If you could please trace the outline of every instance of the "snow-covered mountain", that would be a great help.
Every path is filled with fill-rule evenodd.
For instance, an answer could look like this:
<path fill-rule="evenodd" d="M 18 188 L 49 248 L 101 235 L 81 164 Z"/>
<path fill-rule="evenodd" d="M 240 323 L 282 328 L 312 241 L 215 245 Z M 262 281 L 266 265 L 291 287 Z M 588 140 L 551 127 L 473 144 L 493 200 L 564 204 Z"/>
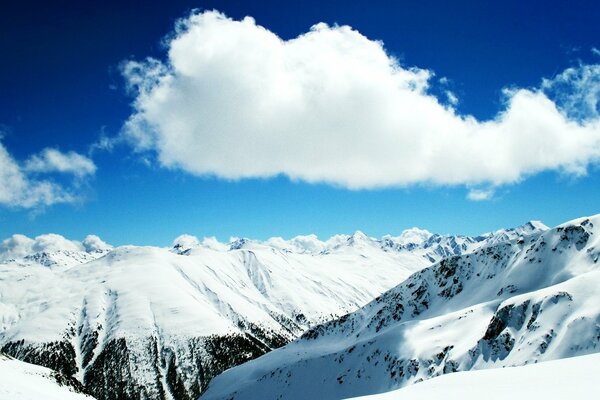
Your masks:
<path fill-rule="evenodd" d="M 447 373 L 526 364 L 598 352 L 600 346 L 600 215 L 576 220 L 547 231 L 479 248 L 472 253 L 447 258 L 432 266 L 421 270 L 359 310 L 311 329 L 298 340 L 257 359 L 227 371 L 213 380 L 201 399 L 336 399 L 386 392 Z"/>
<path fill-rule="evenodd" d="M 459 235 L 458 236 L 433 234 L 424 229 L 414 228 L 404 231 L 399 237 L 393 237 L 388 235 L 383 237 L 380 242 L 382 247 L 392 249 L 398 251 L 408 251 L 414 254 L 418 254 L 432 262 L 436 262 L 448 257 L 455 256 L 471 252 L 480 247 L 505 242 L 535 233 L 544 231 L 550 229 L 540 221 L 530 221 L 523 225 L 516 228 L 508 229 L 504 229 L 474 237 Z"/>
<path fill-rule="evenodd" d="M 460 372 L 440 376 L 394 391 L 352 399 L 355 400 L 429 400 L 433 399 L 456 400 L 503 400 L 507 399 L 520 400 L 542 399 L 547 400 L 582 399 L 591 398 L 598 388 L 596 379 L 600 373 L 600 353 L 588 355 L 538 363 L 524 366 Z"/>
<path fill-rule="evenodd" d="M 7 400 L 94 400 L 91 396 L 86 395 L 82 393 L 83 388 L 81 384 L 73 378 L 61 374 L 44 367 L 23 362 L 0 353 L 0 400 Z"/>
<path fill-rule="evenodd" d="M 371 238 L 359 232 L 352 235 L 337 235 L 324 242 L 312 235 L 285 240 L 278 238 L 261 241 L 237 238 L 226 245 L 210 238 L 202 241 L 188 235 L 178 237 L 171 248 L 125 246 L 113 248 L 92 235 L 82 242 L 70 241 L 56 235 L 45 235 L 32 239 L 17 234 L 0 245 L 0 350 L 22 360 L 42 365 L 78 379 L 88 392 L 101 399 L 192 399 L 203 391 L 212 377 L 226 369 L 262 355 L 297 338 L 311 327 L 356 310 L 444 254 L 461 254 L 503 237 L 522 237 L 545 229 L 543 225 L 528 224 L 515 230 L 505 230 L 475 238 L 434 235 L 413 229 L 397 237 Z"/>
<path fill-rule="evenodd" d="M 287 253 L 294 253 L 318 255 L 346 251 L 347 247 L 362 248 L 377 248 L 388 252 L 409 253 L 418 255 L 430 262 L 434 262 L 450 256 L 459 255 L 472 251 L 480 247 L 512 240 L 550 229 L 540 221 L 530 221 L 525 224 L 516 228 L 502 229 L 476 236 L 433 234 L 426 230 L 415 227 L 404 231 L 398 236 L 386 235 L 378 239 L 368 236 L 362 232 L 358 231 L 351 235 L 340 234 L 323 241 L 319 240 L 316 235 L 297 236 L 289 240 L 278 237 L 274 237 L 265 241 L 261 241 L 244 238 L 234 238 L 228 244 L 220 243 L 213 238 L 206 238 L 201 242 L 195 237 L 188 235 L 182 235 L 174 241 L 174 250 L 180 254 L 196 247 L 204 247 L 223 250 L 251 249 L 269 247 Z"/>

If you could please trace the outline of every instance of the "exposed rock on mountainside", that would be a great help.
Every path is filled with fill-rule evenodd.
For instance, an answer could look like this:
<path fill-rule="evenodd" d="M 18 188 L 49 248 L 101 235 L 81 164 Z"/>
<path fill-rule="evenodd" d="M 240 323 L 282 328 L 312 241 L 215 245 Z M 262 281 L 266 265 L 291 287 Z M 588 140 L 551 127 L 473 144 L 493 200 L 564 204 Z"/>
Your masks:
<path fill-rule="evenodd" d="M 524 364 L 598 352 L 600 345 L 600 216 L 575 220 L 548 231 L 477 249 L 472 253 L 448 258 L 415 273 L 406 280 L 357 311 L 315 327 L 304 334 L 301 339 L 250 362 L 227 371 L 212 381 L 202 399 L 301 398 L 338 399 L 392 390 L 446 373 Z"/>

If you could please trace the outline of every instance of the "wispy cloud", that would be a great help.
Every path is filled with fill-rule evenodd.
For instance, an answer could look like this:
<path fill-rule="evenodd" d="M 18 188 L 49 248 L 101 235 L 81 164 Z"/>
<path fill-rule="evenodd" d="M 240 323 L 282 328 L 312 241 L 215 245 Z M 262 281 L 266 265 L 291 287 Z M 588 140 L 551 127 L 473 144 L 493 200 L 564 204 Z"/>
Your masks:
<path fill-rule="evenodd" d="M 484 201 L 491 200 L 493 197 L 495 193 L 495 189 L 470 189 L 467 195 L 467 199 L 474 201 Z"/>
<path fill-rule="evenodd" d="M 70 174 L 80 180 L 95 173 L 96 167 L 92 160 L 75 152 L 63 153 L 55 149 L 45 149 L 38 154 L 31 156 L 25 163 L 19 163 L 0 142 L 0 205 L 15 208 L 36 208 L 61 203 L 73 203 L 82 199 L 76 192 L 74 185 L 59 184 L 51 179 L 52 174 Z"/>
<path fill-rule="evenodd" d="M 600 115 L 600 64 L 592 65 L 580 65 L 576 67 L 569 68 L 557 75 L 552 79 L 544 79 L 542 82 L 542 90 L 552 97 L 559 108 L 566 113 L 568 117 L 585 123 L 589 121 L 597 120 Z"/>
<path fill-rule="evenodd" d="M 67 153 L 63 153 L 55 149 L 48 148 L 43 150 L 40 154 L 34 155 L 27 160 L 24 166 L 25 172 L 47 173 L 51 172 L 68 173 L 80 177 L 92 175 L 96 172 L 96 166 L 92 160 L 87 157 L 72 151 Z"/>
<path fill-rule="evenodd" d="M 315 25 L 310 31 L 291 40 L 284 40 L 256 23 L 251 17 L 237 22 L 217 12 L 193 13 L 178 23 L 175 33 L 167 40 L 168 58 L 165 62 L 154 59 L 126 62 L 122 70 L 134 95 L 133 112 L 122 130 L 135 150 L 155 152 L 161 166 L 183 170 L 196 175 L 211 175 L 229 179 L 284 175 L 309 182 L 324 182 L 353 189 L 395 187 L 417 184 L 456 185 L 495 187 L 516 182 L 530 175 L 551 169 L 578 175 L 600 159 L 600 121 L 597 114 L 599 65 L 592 65 L 569 69 L 536 89 L 506 89 L 504 107 L 492 120 L 480 121 L 469 115 L 461 115 L 446 104 L 458 101 L 456 96 L 441 100 L 427 92 L 432 74 L 429 70 L 403 66 L 386 52 L 381 42 L 371 40 L 347 26 Z M 483 200 L 492 196 L 492 191 L 471 191 L 469 199 Z"/>

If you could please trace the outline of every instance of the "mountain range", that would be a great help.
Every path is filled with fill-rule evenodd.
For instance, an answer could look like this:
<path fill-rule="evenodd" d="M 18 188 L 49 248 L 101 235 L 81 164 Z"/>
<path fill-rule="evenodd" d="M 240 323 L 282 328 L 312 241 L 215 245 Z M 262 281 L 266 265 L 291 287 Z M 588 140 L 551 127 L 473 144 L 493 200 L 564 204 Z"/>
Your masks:
<path fill-rule="evenodd" d="M 299 339 L 258 359 L 229 370 L 212 381 L 202 399 L 303 399 L 307 398 L 336 399 L 387 392 L 452 372 L 516 366 L 594 353 L 600 349 L 600 216 L 571 221 L 552 229 L 481 247 L 465 254 L 449 257 L 416 272 L 404 281 L 356 311 L 310 329 Z"/>
<path fill-rule="evenodd" d="M 253 389 L 264 390 L 259 382 L 249 386 L 247 371 L 284 371 L 296 377 L 294 363 L 300 360 L 287 352 L 298 352 L 308 367 L 312 356 L 328 360 L 368 339 L 375 342 L 364 349 L 386 349 L 376 340 L 396 322 L 462 312 L 481 303 L 506 299 L 521 292 L 508 284 L 492 301 L 489 287 L 482 296 L 469 285 L 483 290 L 483 283 L 473 283 L 460 274 L 448 275 L 453 283 L 441 286 L 432 270 L 467 257 L 477 257 L 478 263 L 471 262 L 472 275 L 494 256 L 490 249 L 502 248 L 505 257 L 549 232 L 544 224 L 533 221 L 519 227 L 473 237 L 438 235 L 414 227 L 398 235 L 374 239 L 360 232 L 349 235 L 337 235 L 323 242 L 312 234 L 291 239 L 272 238 L 267 240 L 233 239 L 228 243 L 182 235 L 168 248 L 133 246 L 112 247 L 93 235 L 78 243 L 52 234 L 31 239 L 17 234 L 0 244 L 0 350 L 21 360 L 41 365 L 78 380 L 88 393 L 99 399 L 192 399 L 204 392 L 212 378 L 229 368 L 242 364 L 216 379 L 206 394 L 207 398 L 252 397 Z M 374 385 L 353 384 L 354 380 L 331 368 L 332 377 L 322 373 L 326 387 L 331 377 L 337 386 L 330 396 L 370 394 Z M 296 380 L 259 380 L 285 398 L 294 396 L 280 387 Z M 390 377 L 386 382 L 386 390 L 435 375 L 422 373 L 412 380 Z M 355 347 L 344 359 L 369 355 Z M 395 366 L 410 369 L 399 352 Z M 420 296 L 440 297 L 425 307 Z M 415 316 L 397 313 L 398 303 Z M 454 296 L 464 291 L 458 298 L 472 298 L 459 304 Z M 280 357 L 286 358 L 286 363 L 273 363 Z M 502 278 L 489 279 L 488 287 Z M 341 368 L 346 365 L 343 360 L 334 363 Z M 411 290 L 398 288 L 412 283 Z M 442 298 L 435 291 L 448 293 Z M 246 362 L 266 354 L 254 362 Z"/>

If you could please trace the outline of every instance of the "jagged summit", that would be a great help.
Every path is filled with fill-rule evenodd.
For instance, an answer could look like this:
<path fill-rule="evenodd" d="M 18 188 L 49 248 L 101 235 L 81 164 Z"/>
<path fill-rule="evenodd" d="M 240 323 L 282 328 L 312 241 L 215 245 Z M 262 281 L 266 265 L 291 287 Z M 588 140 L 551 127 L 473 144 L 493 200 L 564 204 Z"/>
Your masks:
<path fill-rule="evenodd" d="M 465 253 L 482 246 L 511 240 L 550 229 L 538 221 L 531 221 L 517 228 L 505 229 L 476 236 L 458 236 L 434 234 L 426 230 L 414 227 L 404 231 L 398 236 L 386 235 L 380 238 L 371 237 L 359 230 L 350 235 L 343 234 L 335 235 L 322 242 L 316 235 L 297 236 L 288 240 L 278 237 L 274 237 L 263 241 L 246 238 L 236 238 L 226 244 L 217 242 L 213 237 L 210 246 L 206 245 L 206 239 L 202 242 L 192 236 L 184 235 L 174 242 L 174 251 L 181 253 L 194 247 L 211 247 L 216 250 L 230 251 L 244 249 L 250 250 L 268 247 L 274 250 L 293 253 L 300 253 L 316 255 L 342 251 L 348 247 L 358 249 L 368 247 L 374 247 L 387 251 L 408 252 L 420 255 L 429 262 L 434 262 L 446 257 Z M 186 245 L 181 244 L 181 238 L 186 238 Z"/>
<path fill-rule="evenodd" d="M 532 230 L 540 230 L 544 231 L 550 229 L 550 228 L 541 221 L 537 220 L 532 220 L 523 225 L 523 226 L 528 228 Z"/>

